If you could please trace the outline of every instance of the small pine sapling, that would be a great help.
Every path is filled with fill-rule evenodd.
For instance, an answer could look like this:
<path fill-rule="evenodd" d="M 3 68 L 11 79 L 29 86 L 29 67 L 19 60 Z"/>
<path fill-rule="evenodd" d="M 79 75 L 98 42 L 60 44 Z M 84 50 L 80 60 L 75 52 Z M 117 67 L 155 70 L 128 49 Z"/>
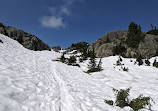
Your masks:
<path fill-rule="evenodd" d="M 150 62 L 148 58 L 147 60 L 146 58 L 145 63 L 147 66 L 150 66 Z"/>

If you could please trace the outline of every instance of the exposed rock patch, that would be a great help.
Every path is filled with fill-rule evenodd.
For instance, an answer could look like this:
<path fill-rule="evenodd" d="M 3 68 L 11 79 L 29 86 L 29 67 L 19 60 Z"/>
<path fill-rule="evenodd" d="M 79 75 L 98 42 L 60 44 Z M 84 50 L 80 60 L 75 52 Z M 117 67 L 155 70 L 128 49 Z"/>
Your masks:
<path fill-rule="evenodd" d="M 145 38 L 143 42 L 142 40 L 138 46 L 139 47 L 135 49 L 135 48 L 128 47 L 125 42 L 125 41 L 127 37 L 128 31 L 126 30 L 118 30 L 116 31 L 110 32 L 106 34 L 100 38 L 95 42 L 90 45 L 88 49 L 91 50 L 93 46 L 95 50 L 95 52 L 97 57 L 104 57 L 111 56 L 115 55 L 113 51 L 114 46 L 116 46 L 120 44 L 126 48 L 126 50 L 122 55 L 122 56 L 127 57 L 134 58 L 139 55 L 141 54 L 144 58 L 150 58 L 150 57 L 158 55 L 158 35 L 147 34 L 146 33 Z M 107 43 L 106 41 L 107 37 L 109 38 L 110 42 Z"/>
<path fill-rule="evenodd" d="M 36 51 L 47 50 L 51 50 L 49 46 L 34 35 L 30 34 L 18 29 L 8 26 L 6 26 L 1 23 L 0 24 L 0 33 L 5 35 L 15 40 L 16 40 L 26 48 L 32 50 Z"/>

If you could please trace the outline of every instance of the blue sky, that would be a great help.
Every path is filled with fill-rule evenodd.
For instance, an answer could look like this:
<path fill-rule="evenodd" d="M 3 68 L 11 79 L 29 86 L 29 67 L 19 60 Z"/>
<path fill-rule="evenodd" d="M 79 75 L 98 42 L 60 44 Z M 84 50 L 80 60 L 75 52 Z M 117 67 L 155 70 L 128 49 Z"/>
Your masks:
<path fill-rule="evenodd" d="M 0 21 L 6 25 L 12 26 L 18 28 L 35 35 L 45 42 L 50 46 L 60 46 L 64 49 L 74 43 L 81 41 L 85 41 L 91 43 L 98 39 L 101 36 L 108 32 L 116 30 L 127 30 L 129 23 L 134 21 L 142 26 L 143 31 L 151 30 L 150 25 L 151 24 L 158 26 L 158 13 L 157 15 L 158 7 L 158 0 L 2 0 L 0 4 Z"/>

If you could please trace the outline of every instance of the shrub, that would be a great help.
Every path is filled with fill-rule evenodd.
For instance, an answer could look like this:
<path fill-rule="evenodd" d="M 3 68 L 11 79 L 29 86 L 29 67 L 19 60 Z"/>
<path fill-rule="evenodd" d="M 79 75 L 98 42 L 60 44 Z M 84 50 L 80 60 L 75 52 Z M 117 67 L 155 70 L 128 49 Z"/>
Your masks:
<path fill-rule="evenodd" d="M 79 62 L 83 62 L 83 58 L 79 58 Z"/>
<path fill-rule="evenodd" d="M 143 57 L 140 55 L 139 55 L 136 60 L 137 61 L 139 66 L 142 65 L 143 65 L 143 59 L 142 61 Z"/>
<path fill-rule="evenodd" d="M 150 62 L 148 58 L 147 60 L 146 58 L 145 63 L 147 66 L 150 66 Z"/>
<path fill-rule="evenodd" d="M 127 67 L 123 67 L 122 70 L 128 72 L 129 71 L 128 67 L 126 68 Z"/>
<path fill-rule="evenodd" d="M 143 95 L 140 95 L 140 96 L 135 99 L 134 99 L 130 102 L 130 106 L 134 111 L 138 111 L 146 106 L 148 106 L 148 107 L 151 111 L 151 106 L 152 106 L 150 102 L 152 99 L 149 97 L 143 97 Z"/>
<path fill-rule="evenodd" d="M 128 97 L 129 96 L 130 88 L 126 88 L 128 89 L 119 89 L 121 90 L 113 89 L 113 92 L 114 90 L 116 96 L 115 105 L 121 108 L 123 108 L 127 106 L 131 107 L 134 111 L 138 111 L 146 107 L 147 105 L 149 109 L 150 109 L 150 111 L 152 106 L 151 101 L 154 103 L 153 99 L 150 97 L 143 97 L 142 93 L 141 95 L 140 95 L 135 99 L 130 100 Z M 111 100 L 105 100 L 104 102 L 110 105 L 114 105 L 114 102 Z"/>
<path fill-rule="evenodd" d="M 158 68 L 158 63 L 155 58 L 153 65 L 154 67 Z"/>
<path fill-rule="evenodd" d="M 158 31 L 156 27 L 155 28 L 154 30 L 153 27 L 155 27 L 151 24 L 152 29 L 146 33 L 149 34 L 158 35 Z"/>
<path fill-rule="evenodd" d="M 60 58 L 60 62 L 65 63 L 65 61 L 66 59 L 64 55 L 65 55 L 64 52 Z"/>
<path fill-rule="evenodd" d="M 70 59 L 69 57 L 68 62 L 69 64 L 76 63 L 76 59 L 75 56 L 70 56 Z"/>
<path fill-rule="evenodd" d="M 110 105 L 113 105 L 115 103 L 111 100 L 105 100 L 104 102 Z"/>
<path fill-rule="evenodd" d="M 129 106 L 129 99 L 128 99 L 130 88 L 124 90 L 123 89 L 117 90 L 118 89 L 113 89 L 113 90 L 115 93 L 116 97 L 116 101 L 115 102 L 116 106 L 118 106 L 122 108 L 126 106 Z"/>
<path fill-rule="evenodd" d="M 116 66 L 125 65 L 121 63 L 122 61 L 122 59 L 119 55 L 119 58 L 116 62 Z"/>

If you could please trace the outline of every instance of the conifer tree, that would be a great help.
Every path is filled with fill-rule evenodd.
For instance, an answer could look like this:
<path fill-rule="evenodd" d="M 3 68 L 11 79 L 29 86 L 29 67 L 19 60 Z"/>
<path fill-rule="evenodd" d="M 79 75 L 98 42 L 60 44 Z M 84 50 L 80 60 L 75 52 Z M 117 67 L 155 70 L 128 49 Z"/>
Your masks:
<path fill-rule="evenodd" d="M 110 41 L 109 36 L 107 36 L 106 39 L 105 43 L 109 43 Z"/>
<path fill-rule="evenodd" d="M 150 62 L 149 59 L 146 59 L 145 62 L 147 66 L 150 66 Z"/>
<path fill-rule="evenodd" d="M 97 68 L 98 68 L 98 71 L 101 71 L 102 67 L 101 66 L 102 62 L 102 58 L 100 58 Z"/>
<path fill-rule="evenodd" d="M 66 59 L 64 55 L 66 54 L 63 53 L 60 59 L 61 62 L 64 63 Z"/>
<path fill-rule="evenodd" d="M 96 67 L 96 62 L 95 58 L 96 58 L 94 50 L 94 46 L 92 50 L 90 53 L 90 59 L 89 66 L 88 64 L 89 69 L 95 69 Z"/>
<path fill-rule="evenodd" d="M 139 66 L 142 65 L 143 65 L 143 60 L 141 59 L 143 59 L 141 55 L 140 54 L 136 60 L 137 61 Z"/>

